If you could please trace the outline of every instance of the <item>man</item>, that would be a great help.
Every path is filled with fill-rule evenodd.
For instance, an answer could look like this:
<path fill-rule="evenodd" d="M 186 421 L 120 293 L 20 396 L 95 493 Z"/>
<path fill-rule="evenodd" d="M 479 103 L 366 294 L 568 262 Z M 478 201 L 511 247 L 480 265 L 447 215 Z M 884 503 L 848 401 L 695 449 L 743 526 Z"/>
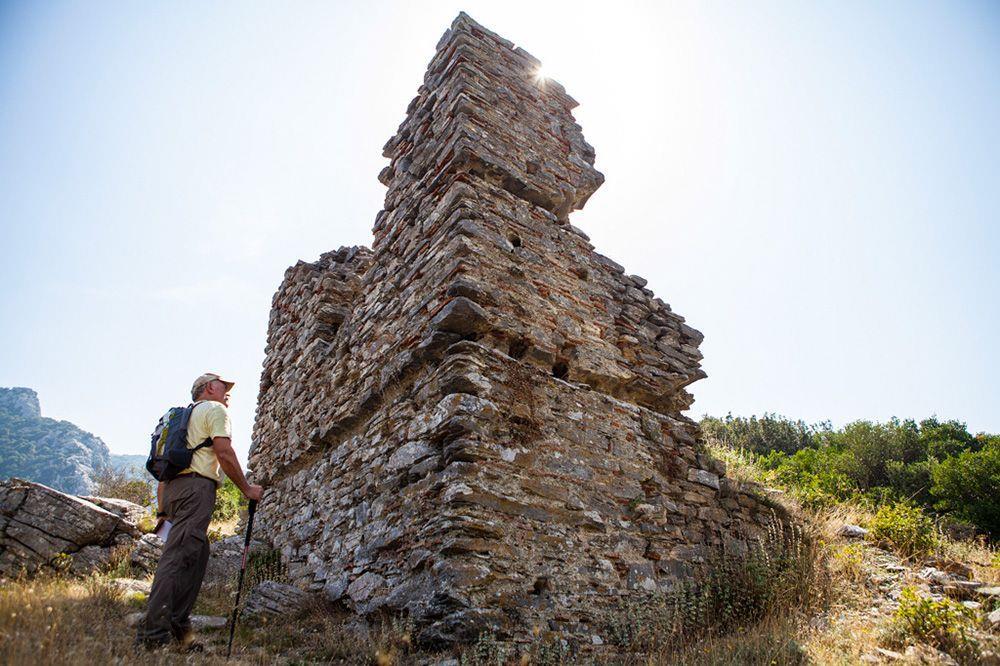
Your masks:
<path fill-rule="evenodd" d="M 139 626 L 138 638 L 148 649 L 163 646 L 175 638 L 184 648 L 193 649 L 200 647 L 192 643 L 190 614 L 201 586 L 210 553 L 207 532 L 215 502 L 216 489 L 222 482 L 221 469 L 249 500 L 260 500 L 263 490 L 261 486 L 248 483 L 232 446 L 230 420 L 227 409 L 233 382 L 225 380 L 215 373 L 206 373 L 195 379 L 191 392 L 195 406 L 190 417 L 187 433 L 187 446 L 191 449 L 210 438 L 213 444 L 194 451 L 191 466 L 174 479 L 160 484 L 161 509 L 172 524 L 154 577 L 145 620 Z"/>

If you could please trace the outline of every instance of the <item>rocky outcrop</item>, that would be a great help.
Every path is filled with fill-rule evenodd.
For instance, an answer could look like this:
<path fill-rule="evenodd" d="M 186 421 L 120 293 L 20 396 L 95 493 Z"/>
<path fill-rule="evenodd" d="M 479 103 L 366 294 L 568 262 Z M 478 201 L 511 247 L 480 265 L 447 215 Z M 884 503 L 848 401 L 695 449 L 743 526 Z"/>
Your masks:
<path fill-rule="evenodd" d="M 96 470 L 110 465 L 109 449 L 101 439 L 68 422 L 42 417 L 36 392 L 27 388 L 0 388 L 0 452 L 0 479 L 15 477 L 28 479 L 71 494 L 88 494 L 94 491 L 94 477 Z"/>
<path fill-rule="evenodd" d="M 315 596 L 291 585 L 283 584 L 276 581 L 264 581 L 255 586 L 247 596 L 243 613 L 249 616 L 289 617 L 302 610 L 315 600 Z"/>
<path fill-rule="evenodd" d="M 40 403 L 36 392 L 29 388 L 15 387 L 13 388 L 0 388 L 0 411 L 21 418 L 31 419 L 41 417 Z"/>
<path fill-rule="evenodd" d="M 271 489 L 259 509 L 260 534 L 279 548 L 293 582 L 363 614 L 384 610 L 409 614 L 423 642 L 472 640 L 484 629 L 516 637 L 544 625 L 590 638 L 601 633 L 602 615 L 625 599 L 668 591 L 720 551 L 740 555 L 771 513 L 701 449 L 697 425 L 681 413 L 692 404 L 687 387 L 702 376 L 699 333 L 648 288 L 645 280 L 595 251 L 583 232 L 569 224 L 569 213 L 584 205 L 604 180 L 571 112 L 576 103 L 558 83 L 537 78 L 538 60 L 461 14 L 443 37 L 405 120 L 384 148 L 390 163 L 379 177 L 387 187 L 385 206 L 375 219 L 373 248 L 344 248 L 290 268 L 273 301 L 250 466 Z"/>
<path fill-rule="evenodd" d="M 84 573 L 107 562 L 112 547 L 129 545 L 140 535 L 136 525 L 90 501 L 59 492 L 43 485 L 17 479 L 0 482 L 0 575 L 13 576 L 23 571 L 30 574 L 46 569 L 70 569 L 75 572 Z"/>
<path fill-rule="evenodd" d="M 126 522 L 132 525 L 138 525 L 140 521 L 150 515 L 150 509 L 126 500 L 114 498 L 91 496 L 81 496 L 81 498 L 117 515 Z"/>
<path fill-rule="evenodd" d="M 155 534 L 146 534 L 139 538 L 135 543 L 129 555 L 129 563 L 136 570 L 145 574 L 150 575 L 154 573 L 158 564 L 164 546 L 164 542 L 160 537 Z"/>

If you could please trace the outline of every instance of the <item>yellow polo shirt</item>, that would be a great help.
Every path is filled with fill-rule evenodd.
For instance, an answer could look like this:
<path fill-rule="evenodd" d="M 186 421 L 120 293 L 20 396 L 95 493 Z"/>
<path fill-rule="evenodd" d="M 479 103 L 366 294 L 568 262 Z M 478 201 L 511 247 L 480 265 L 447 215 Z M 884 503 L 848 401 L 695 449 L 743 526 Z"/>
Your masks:
<path fill-rule="evenodd" d="M 231 423 L 227 408 L 224 404 L 214 401 L 202 401 L 197 403 L 193 410 L 188 424 L 187 437 L 187 448 L 193 448 L 208 438 L 223 437 L 231 438 Z M 222 485 L 222 473 L 215 453 L 212 447 L 205 447 L 194 452 L 191 466 L 181 473 L 194 472 L 205 477 L 215 480 L 218 485 Z"/>

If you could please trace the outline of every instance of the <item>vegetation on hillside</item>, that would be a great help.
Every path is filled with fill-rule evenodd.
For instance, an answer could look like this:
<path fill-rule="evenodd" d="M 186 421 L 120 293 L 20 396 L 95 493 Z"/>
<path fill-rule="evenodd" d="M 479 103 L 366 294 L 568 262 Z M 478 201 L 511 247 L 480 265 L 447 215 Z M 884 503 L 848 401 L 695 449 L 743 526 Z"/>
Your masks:
<path fill-rule="evenodd" d="M 812 425 L 768 413 L 761 417 L 705 417 L 701 423 L 707 444 L 737 453 L 763 472 L 763 481 L 789 489 L 805 504 L 816 507 L 851 501 L 875 509 L 884 505 L 909 504 L 954 526 L 970 525 L 991 538 L 1000 536 L 1000 435 L 969 433 L 964 423 L 930 418 L 919 421 L 893 419 L 884 423 L 857 421 L 835 430 L 827 423 Z"/>
<path fill-rule="evenodd" d="M 44 484 L 64 492 L 86 494 L 92 491 L 94 469 L 110 464 L 108 449 L 103 441 L 69 422 L 0 410 L 0 479 L 16 477 Z"/>

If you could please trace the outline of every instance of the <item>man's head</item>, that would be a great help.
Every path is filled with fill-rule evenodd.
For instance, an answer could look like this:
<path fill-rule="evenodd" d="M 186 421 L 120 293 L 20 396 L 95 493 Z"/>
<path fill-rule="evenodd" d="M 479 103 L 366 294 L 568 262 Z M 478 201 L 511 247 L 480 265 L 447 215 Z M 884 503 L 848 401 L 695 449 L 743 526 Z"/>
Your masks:
<path fill-rule="evenodd" d="M 228 406 L 229 397 L 229 393 L 235 383 L 221 378 L 217 373 L 205 373 L 197 378 L 192 385 L 191 394 L 193 401 L 206 400 L 216 401 Z"/>

